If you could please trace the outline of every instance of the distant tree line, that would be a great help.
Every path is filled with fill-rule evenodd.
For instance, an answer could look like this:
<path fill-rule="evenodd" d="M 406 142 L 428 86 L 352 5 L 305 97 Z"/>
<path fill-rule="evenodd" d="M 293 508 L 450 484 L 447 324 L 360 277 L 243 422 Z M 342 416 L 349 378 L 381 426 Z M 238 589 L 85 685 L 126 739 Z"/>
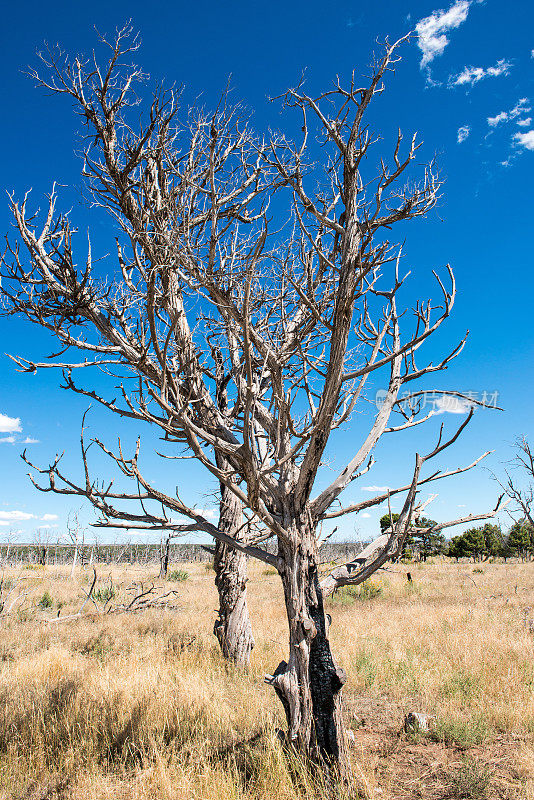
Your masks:
<path fill-rule="evenodd" d="M 85 543 L 77 546 L 78 553 L 77 560 L 80 566 L 103 564 L 159 564 L 161 557 L 161 543 L 128 542 L 124 543 Z M 39 565 L 56 565 L 71 564 L 74 558 L 76 546 L 60 542 L 47 542 L 38 541 L 30 543 L 0 543 L 0 564 L 19 564 L 31 563 Z M 169 561 L 181 563 L 208 562 L 213 560 L 213 554 L 207 546 L 197 543 L 174 542 L 169 546 Z M 364 545 L 360 542 L 339 542 L 325 541 L 320 549 L 320 559 L 325 563 L 341 559 L 350 560 L 357 556 Z"/>
<path fill-rule="evenodd" d="M 507 534 L 503 533 L 500 526 L 487 523 L 482 527 L 472 528 L 459 535 L 453 537 L 448 545 L 447 554 L 457 560 L 463 557 L 471 558 L 475 561 L 483 561 L 492 558 L 500 557 L 506 560 L 511 557 L 517 557 L 524 561 L 534 558 L 534 528 L 524 520 L 518 520 L 511 528 Z"/>
<path fill-rule="evenodd" d="M 417 529 L 407 536 L 401 554 L 401 559 L 426 561 L 429 556 L 444 555 L 458 560 L 462 558 L 471 558 L 475 561 L 483 561 L 492 558 L 519 558 L 524 561 L 534 559 L 534 527 L 524 518 L 515 522 L 507 533 L 503 532 L 501 526 L 489 523 L 483 526 L 470 528 L 463 533 L 455 536 L 449 541 L 439 532 L 432 531 L 432 526 L 436 525 L 435 521 L 425 518 L 419 518 L 417 525 Z M 381 533 L 385 531 L 398 520 L 399 514 L 387 514 L 382 516 L 380 520 Z"/>

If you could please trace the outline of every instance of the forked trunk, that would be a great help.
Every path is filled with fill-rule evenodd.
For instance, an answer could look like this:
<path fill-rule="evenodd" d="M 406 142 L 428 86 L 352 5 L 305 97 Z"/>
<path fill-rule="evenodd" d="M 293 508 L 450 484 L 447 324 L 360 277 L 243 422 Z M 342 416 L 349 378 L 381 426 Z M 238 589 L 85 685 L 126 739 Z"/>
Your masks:
<path fill-rule="evenodd" d="M 341 703 L 342 687 L 346 679 L 344 671 L 335 665 L 328 638 L 328 622 L 324 612 L 323 601 L 318 579 L 316 542 L 313 530 L 306 525 L 295 534 L 293 543 L 279 542 L 280 572 L 283 585 L 289 626 L 289 661 L 281 663 L 269 681 L 273 686 L 284 707 L 288 726 L 288 741 L 306 758 L 325 769 L 330 778 L 350 779 L 350 766 Z"/>
<path fill-rule="evenodd" d="M 219 642 L 224 657 L 233 662 L 241 669 L 247 669 L 250 662 L 250 654 L 255 644 L 247 604 L 247 556 L 217 540 L 214 559 L 215 581 L 219 597 L 218 617 L 214 626 L 214 632 Z M 246 533 L 240 530 L 242 523 L 242 508 L 240 500 L 226 487 L 221 484 L 221 491 L 219 529 L 239 541 L 245 541 Z"/>

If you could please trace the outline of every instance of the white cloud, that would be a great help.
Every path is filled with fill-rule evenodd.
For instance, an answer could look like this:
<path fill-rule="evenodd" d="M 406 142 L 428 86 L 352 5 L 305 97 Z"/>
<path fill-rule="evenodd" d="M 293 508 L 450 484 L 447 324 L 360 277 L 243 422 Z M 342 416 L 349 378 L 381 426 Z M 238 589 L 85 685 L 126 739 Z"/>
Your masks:
<path fill-rule="evenodd" d="M 4 520 L 0 520 L 0 526 L 8 526 L 10 524 L 9 522 Z"/>
<path fill-rule="evenodd" d="M 533 118 L 529 117 L 524 119 L 518 120 L 516 124 L 521 127 L 528 127 L 531 123 Z"/>
<path fill-rule="evenodd" d="M 534 129 L 524 133 L 516 133 L 513 138 L 517 141 L 518 145 L 527 149 L 534 151 Z"/>
<path fill-rule="evenodd" d="M 24 444 L 35 444 L 39 443 L 39 440 L 28 436 L 21 442 Z"/>
<path fill-rule="evenodd" d="M 58 515 L 57 514 L 53 514 L 45 513 L 40 519 L 43 521 L 53 521 L 58 519 Z"/>
<path fill-rule="evenodd" d="M 457 75 L 451 75 L 448 80 L 448 86 L 459 86 L 466 85 L 471 86 L 477 83 L 485 77 L 497 77 L 503 75 L 508 75 L 512 64 L 501 58 L 493 67 L 486 68 L 467 66 Z"/>
<path fill-rule="evenodd" d="M 488 117 L 487 120 L 489 127 L 495 127 L 502 122 L 507 120 L 508 116 L 507 112 L 501 112 L 494 117 Z"/>
<path fill-rule="evenodd" d="M 502 122 L 509 122 L 530 111 L 530 106 L 527 105 L 528 101 L 528 98 L 520 98 L 516 105 L 509 111 L 502 111 L 494 117 L 488 117 L 487 120 L 489 126 L 493 128 L 500 124 Z"/>
<path fill-rule="evenodd" d="M 218 511 L 213 509 L 207 508 L 195 508 L 194 510 L 205 518 L 208 519 L 216 519 L 218 516 Z M 183 522 L 183 520 L 179 520 L 174 518 L 170 521 L 177 522 Z M 152 483 L 155 481 L 149 481 Z"/>
<path fill-rule="evenodd" d="M 378 492 L 382 493 L 388 491 L 390 487 L 388 486 L 380 486 L 373 485 L 369 486 L 361 487 L 362 491 L 373 492 Z"/>
<path fill-rule="evenodd" d="M 0 413 L 0 433 L 12 433 L 21 432 L 21 422 L 20 418 L 12 418 L 4 414 Z"/>
<path fill-rule="evenodd" d="M 371 516 L 371 514 L 366 512 L 361 514 L 362 518 L 370 518 Z"/>
<path fill-rule="evenodd" d="M 0 520 L 15 521 L 21 521 L 25 520 L 34 519 L 35 515 L 17 510 L 12 511 L 0 511 Z"/>
<path fill-rule="evenodd" d="M 469 412 L 473 405 L 469 400 L 451 395 L 443 395 L 435 399 L 434 404 L 434 414 L 450 413 L 457 414 L 464 414 Z"/>
<path fill-rule="evenodd" d="M 5 443 L 14 444 L 16 440 L 17 439 L 13 436 L 7 436 L 9 437 L 4 437 L 0 438 L 0 443 Z"/>
<path fill-rule="evenodd" d="M 458 130 L 457 135 L 457 142 L 460 144 L 465 141 L 468 137 L 470 133 L 470 126 L 466 125 L 465 126 L 461 126 Z"/>
<path fill-rule="evenodd" d="M 39 526 L 39 530 L 49 530 L 54 529 L 58 527 L 59 526 L 55 524 L 53 525 L 46 524 L 48 525 L 41 525 Z"/>
<path fill-rule="evenodd" d="M 418 36 L 417 44 L 422 53 L 421 68 L 426 67 L 436 57 L 442 54 L 449 41 L 446 35 L 449 31 L 459 27 L 466 20 L 472 0 L 457 0 L 447 11 L 441 10 L 434 11 L 431 15 L 420 20 L 417 24 L 415 29 Z"/>

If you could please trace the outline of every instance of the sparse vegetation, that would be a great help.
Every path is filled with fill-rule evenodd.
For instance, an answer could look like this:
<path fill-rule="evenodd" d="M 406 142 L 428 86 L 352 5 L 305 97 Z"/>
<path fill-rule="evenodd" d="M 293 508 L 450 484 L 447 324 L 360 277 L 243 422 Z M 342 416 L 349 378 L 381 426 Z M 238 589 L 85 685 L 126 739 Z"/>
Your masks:
<path fill-rule="evenodd" d="M 321 795 L 322 790 L 299 762 L 291 764 L 284 757 L 275 732 L 283 725 L 282 715 L 269 704 L 269 688 L 262 682 L 276 652 L 283 652 L 288 632 L 278 599 L 279 578 L 252 564 L 250 602 L 257 637 L 250 674 L 230 673 L 210 632 L 217 605 L 216 590 L 202 563 L 187 565 L 188 579 L 181 585 L 179 610 L 100 615 L 88 604 L 86 617 L 47 624 L 35 608 L 45 592 L 64 615 L 76 612 L 87 590 L 86 573 L 80 570 L 74 581 L 67 580 L 71 567 L 47 567 L 31 578 L 32 586 L 21 613 L 5 619 L 0 636 L 0 799 L 15 800 L 27 796 L 32 785 L 47 786 L 60 779 L 67 782 L 59 796 L 66 800 L 134 798 L 176 800 L 196 796 L 211 800 L 294 800 Z M 348 678 L 344 691 L 348 721 L 357 745 L 351 751 L 355 774 L 370 798 L 393 800 L 452 798 L 530 800 L 534 797 L 534 755 L 532 638 L 524 623 L 526 609 L 534 606 L 534 576 L 529 563 L 486 564 L 476 583 L 464 580 L 467 565 L 437 558 L 435 563 L 417 565 L 417 594 L 408 594 L 405 571 L 393 567 L 387 577 L 337 592 L 330 600 L 331 634 Z M 415 709 L 431 716 L 431 733 L 415 737 L 400 733 L 406 711 Z M 144 567 L 111 567 L 106 579 L 116 588 L 144 580 Z"/>
<path fill-rule="evenodd" d="M 477 759 L 470 757 L 463 759 L 456 772 L 452 775 L 451 786 L 453 796 L 465 800 L 486 800 L 491 774 L 487 766 L 480 763 Z"/>

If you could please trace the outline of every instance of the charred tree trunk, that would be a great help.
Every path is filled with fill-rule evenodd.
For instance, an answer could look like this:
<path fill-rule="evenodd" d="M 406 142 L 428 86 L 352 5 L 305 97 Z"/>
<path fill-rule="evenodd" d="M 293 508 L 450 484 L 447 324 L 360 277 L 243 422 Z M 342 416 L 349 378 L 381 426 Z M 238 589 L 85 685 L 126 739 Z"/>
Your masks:
<path fill-rule="evenodd" d="M 168 570 L 170 551 L 170 547 L 171 537 L 167 536 L 164 543 L 162 542 L 160 546 L 160 567 L 159 578 L 166 579 L 168 574 Z"/>
<path fill-rule="evenodd" d="M 254 645 L 254 641 L 247 603 L 247 556 L 233 548 L 218 541 L 215 546 L 214 562 L 215 580 L 219 598 L 218 616 L 214 626 L 214 633 L 217 637 L 224 657 L 233 662 L 241 669 L 247 669 L 250 662 L 250 655 Z M 240 500 L 226 487 L 221 484 L 219 529 L 239 541 L 246 540 L 246 529 L 240 530 L 242 523 L 242 508 Z"/>
<path fill-rule="evenodd" d="M 342 687 L 346 680 L 345 672 L 335 664 L 328 638 L 328 619 L 324 611 L 322 594 L 318 578 L 316 541 L 311 529 L 302 532 L 302 526 L 299 534 L 292 538 L 292 543 L 279 541 L 279 570 L 283 584 L 289 627 L 289 660 L 280 664 L 272 677 L 268 677 L 284 707 L 288 726 L 288 742 L 313 763 L 325 767 L 332 778 L 350 779 L 350 765 L 341 705 Z"/>

